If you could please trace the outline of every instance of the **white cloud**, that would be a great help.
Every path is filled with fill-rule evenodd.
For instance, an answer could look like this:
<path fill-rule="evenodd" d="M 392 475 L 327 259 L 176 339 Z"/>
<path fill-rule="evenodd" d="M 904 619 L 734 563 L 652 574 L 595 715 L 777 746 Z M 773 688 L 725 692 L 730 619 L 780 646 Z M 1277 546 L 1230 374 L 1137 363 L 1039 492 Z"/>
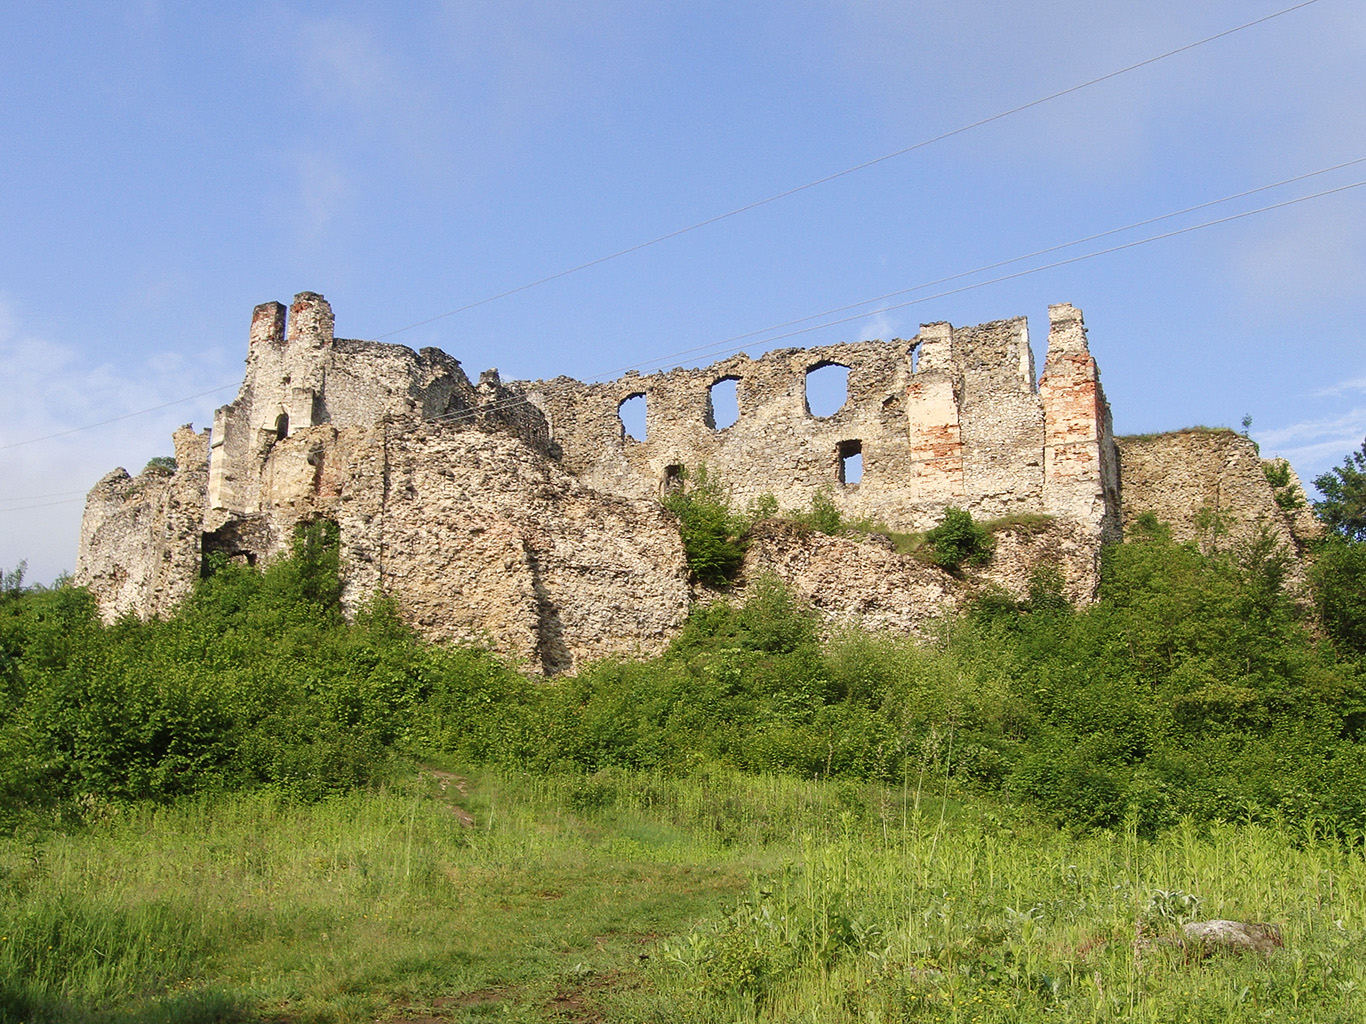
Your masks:
<path fill-rule="evenodd" d="M 166 408 L 70 433 L 75 428 L 145 410 L 231 380 L 231 373 L 210 353 L 150 352 L 137 361 L 88 363 L 77 348 L 26 332 L 11 306 L 0 298 L 0 378 L 6 382 L 5 401 L 0 407 L 0 567 L 11 569 L 21 560 L 27 561 L 30 581 L 47 582 L 74 567 L 84 493 L 102 476 L 122 461 L 135 474 L 152 455 L 171 454 L 170 432 L 191 419 L 201 428 L 208 425 L 214 407 L 232 398 L 232 389 Z"/>
<path fill-rule="evenodd" d="M 1235 250 L 1232 257 L 1233 268 L 1248 305 L 1280 305 L 1287 301 L 1327 300 L 1358 295 L 1361 281 L 1366 275 L 1366 231 L 1361 214 L 1366 210 L 1366 197 L 1358 191 L 1323 197 L 1300 204 L 1251 225 L 1255 234 Z"/>
<path fill-rule="evenodd" d="M 1313 479 L 1340 463 L 1346 455 L 1360 447 L 1366 437 L 1366 407 L 1357 407 L 1347 411 L 1290 424 L 1276 429 L 1253 432 L 1264 457 L 1282 457 L 1289 460 L 1307 488 L 1311 486 Z"/>
<path fill-rule="evenodd" d="M 1284 427 L 1267 431 L 1258 431 L 1256 435 L 1258 442 L 1263 445 L 1279 448 L 1328 438 L 1359 437 L 1366 432 L 1366 408 L 1355 408 L 1349 411 L 1332 416 L 1298 422 Z"/>
<path fill-rule="evenodd" d="M 896 330 L 888 316 L 884 313 L 876 313 L 860 325 L 857 336 L 859 341 L 874 340 L 889 340 L 895 335 Z"/>
<path fill-rule="evenodd" d="M 374 31 L 338 16 L 303 20 L 291 42 L 299 58 L 299 68 L 306 86 L 319 98 L 329 102 L 342 102 L 358 113 L 375 115 L 403 91 L 392 61 L 384 51 Z"/>
<path fill-rule="evenodd" d="M 1356 378 L 1341 382 L 1336 385 L 1313 392 L 1313 397 L 1334 397 L 1352 393 L 1366 391 L 1366 377 Z"/>

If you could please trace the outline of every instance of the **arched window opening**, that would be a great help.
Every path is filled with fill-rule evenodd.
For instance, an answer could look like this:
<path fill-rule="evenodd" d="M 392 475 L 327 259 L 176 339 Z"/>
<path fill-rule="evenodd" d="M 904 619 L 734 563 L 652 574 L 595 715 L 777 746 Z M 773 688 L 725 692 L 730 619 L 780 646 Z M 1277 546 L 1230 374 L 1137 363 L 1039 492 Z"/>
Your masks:
<path fill-rule="evenodd" d="M 835 363 L 823 362 L 809 368 L 806 374 L 806 406 L 808 414 L 820 418 L 832 416 L 844 406 L 848 398 L 848 367 Z"/>
<path fill-rule="evenodd" d="M 289 418 L 287 413 L 281 412 L 277 418 L 275 428 L 277 440 L 283 440 L 289 436 Z"/>
<path fill-rule="evenodd" d="M 644 393 L 636 393 L 627 397 L 618 406 L 618 416 L 623 432 L 623 436 L 639 442 L 645 441 L 647 436 L 646 424 L 647 402 Z"/>
<path fill-rule="evenodd" d="M 661 490 L 666 494 L 682 491 L 684 482 L 683 468 L 681 464 L 673 464 L 665 467 L 664 477 Z"/>
<path fill-rule="evenodd" d="M 860 483 L 863 473 L 863 457 L 861 440 L 855 439 L 838 442 L 837 450 L 839 458 L 838 479 L 841 484 L 851 485 Z"/>
<path fill-rule="evenodd" d="M 912 348 L 910 353 L 911 367 L 912 374 L 918 373 L 918 367 L 921 351 L 921 344 L 917 343 Z"/>
<path fill-rule="evenodd" d="M 738 402 L 738 377 L 724 377 L 713 383 L 709 388 L 710 418 L 709 425 L 715 430 L 723 430 L 736 423 L 739 417 Z"/>

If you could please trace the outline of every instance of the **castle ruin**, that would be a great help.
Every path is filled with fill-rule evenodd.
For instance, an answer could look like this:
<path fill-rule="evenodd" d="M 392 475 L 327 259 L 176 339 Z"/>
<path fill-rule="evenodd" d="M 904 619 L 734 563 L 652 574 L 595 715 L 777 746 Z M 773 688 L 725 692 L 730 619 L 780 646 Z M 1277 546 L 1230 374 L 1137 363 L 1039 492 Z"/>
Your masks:
<path fill-rule="evenodd" d="M 770 493 L 783 508 L 805 507 L 823 491 L 847 518 L 905 532 L 928 530 L 954 505 L 983 520 L 1029 512 L 1056 524 L 1042 540 L 1007 542 L 996 581 L 1019 590 L 1022 566 L 1043 561 L 1064 567 L 1073 598 L 1091 598 L 1102 543 L 1119 539 L 1126 516 L 1160 502 L 1170 490 L 1162 450 L 1134 449 L 1144 473 L 1129 480 L 1080 311 L 1067 304 L 1050 306 L 1047 356 L 1038 378 L 1024 317 L 970 327 L 924 324 L 916 338 L 739 354 L 703 369 L 679 369 L 589 385 L 564 377 L 538 382 L 503 382 L 492 369 L 472 383 L 456 360 L 440 350 L 335 338 L 333 313 L 324 297 L 305 291 L 289 307 L 267 302 L 253 311 L 244 381 L 236 399 L 216 412 L 211 432 L 177 431 L 175 472 L 110 473 L 90 492 L 83 522 L 76 581 L 92 589 L 105 616 L 165 614 L 184 598 L 214 556 L 257 562 L 287 550 L 296 525 L 324 517 L 339 525 L 345 602 L 353 607 L 377 591 L 392 595 L 407 619 L 431 638 L 482 641 L 549 674 L 597 657 L 654 653 L 678 630 L 694 599 L 675 520 L 657 500 L 701 463 L 728 485 L 738 506 Z M 876 544 L 767 530 L 757 536 L 746 570 L 776 571 L 831 615 L 905 629 L 954 603 L 955 587 L 943 574 Z M 1221 439 L 1231 449 L 1194 473 L 1221 480 L 1242 459 L 1233 486 L 1215 485 L 1214 501 L 1290 535 L 1292 525 L 1275 506 L 1249 441 Z M 807 376 L 832 366 L 847 370 L 847 400 L 829 416 L 813 415 L 807 396 Z M 621 417 L 623 403 L 644 401 L 644 439 L 630 437 Z M 738 417 L 719 425 L 712 393 L 733 386 Z M 1205 460 L 1211 445 L 1196 439 L 1176 462 Z"/>

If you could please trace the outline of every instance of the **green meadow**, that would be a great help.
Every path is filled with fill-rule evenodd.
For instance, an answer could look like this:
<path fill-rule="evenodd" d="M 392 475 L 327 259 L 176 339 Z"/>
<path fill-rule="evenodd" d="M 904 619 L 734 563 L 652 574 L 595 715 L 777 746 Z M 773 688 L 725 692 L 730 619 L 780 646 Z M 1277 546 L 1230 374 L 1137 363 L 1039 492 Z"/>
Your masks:
<path fill-rule="evenodd" d="M 427 771 L 396 785 L 301 804 L 261 792 L 111 810 L 78 830 L 8 843 L 3 863 L 2 1011 L 10 1020 L 129 1021 L 557 1021 L 1357 1021 L 1365 1009 L 1366 869 L 1360 850 L 1312 833 L 1254 825 L 1182 823 L 1150 839 L 1130 831 L 1077 835 L 980 800 L 961 801 L 885 785 L 707 772 L 685 779 L 622 770 L 553 778 Z M 1198 916 L 1276 922 L 1286 945 L 1270 956 L 1202 955 L 1174 941 L 1180 923 Z"/>
<path fill-rule="evenodd" d="M 696 612 L 666 653 L 648 661 L 599 663 L 568 679 L 538 680 L 478 649 L 433 647 L 415 638 L 382 600 L 347 621 L 339 611 L 335 536 L 322 524 L 300 534 L 294 555 L 263 570 L 219 564 L 172 619 L 100 625 L 88 595 L 71 587 L 27 588 L 10 572 L 0 597 L 0 1020 L 17 1022 L 400 1021 L 1360 1021 L 1366 967 L 1366 711 L 1358 546 L 1330 541 L 1305 582 L 1267 539 L 1180 545 L 1156 522 L 1106 552 L 1101 601 L 1073 610 L 1043 573 L 1024 600 L 989 592 L 923 642 L 851 631 L 831 636 L 776 583 L 756 583 L 743 606 L 722 600 Z M 1283 944 L 1267 954 L 1215 951 L 1184 942 L 1183 923 L 1219 918 L 1276 925 Z"/>

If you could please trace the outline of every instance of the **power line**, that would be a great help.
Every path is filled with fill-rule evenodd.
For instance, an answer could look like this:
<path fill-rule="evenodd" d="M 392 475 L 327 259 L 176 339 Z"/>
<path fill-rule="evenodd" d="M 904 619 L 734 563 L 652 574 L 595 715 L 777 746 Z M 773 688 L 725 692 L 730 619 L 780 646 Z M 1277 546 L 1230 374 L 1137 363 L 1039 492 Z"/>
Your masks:
<path fill-rule="evenodd" d="M 495 294 L 446 312 L 374 336 L 371 340 L 378 341 L 514 295 L 639 251 L 880 164 L 1142 68 L 1313 5 L 1320 0 L 1303 0 L 1291 6 L 1164 52 L 1116 70 L 1008 109 L 891 152 L 628 247 Z M 2 451 L 69 435 L 162 409 L 226 390 L 237 385 L 227 384 L 216 388 L 157 406 L 59 432 L 0 445 Z M 1089 239 L 1074 242 L 916 287 L 926 287 L 1077 244 Z M 913 289 L 907 289 L 881 297 L 890 297 Z M 735 341 L 752 335 L 739 335 Z"/>
<path fill-rule="evenodd" d="M 25 511 L 35 509 L 53 507 L 83 501 L 84 497 L 67 498 L 66 500 L 9 508 L 0 508 L 0 513 Z"/>
<path fill-rule="evenodd" d="M 894 159 L 1104 82 L 1294 12 L 1318 2 L 1318 0 L 1303 0 L 1294 5 L 1170 50 L 1119 69 L 980 119 L 888 153 L 672 231 L 447 311 L 374 336 L 371 340 L 378 341 L 500 300 L 640 251 Z"/>
<path fill-rule="evenodd" d="M 1046 264 L 945 290 L 929 295 L 782 333 L 772 334 L 767 332 L 825 315 L 818 314 L 738 337 L 749 337 L 761 334 L 765 335 L 759 343 L 763 345 L 930 301 L 1006 281 L 1013 280 L 1189 233 L 1366 186 L 1366 178 L 1348 184 L 1180 228 Z M 472 417 L 523 404 L 527 399 L 520 397 L 452 413 L 422 421 L 426 423 Z M 675 355 L 689 354 L 728 343 L 722 341 Z M 1029 257 L 1020 257 L 992 265 L 998 267 Z M 1078 241 L 1085 241 L 1113 233 L 1104 232 Z M 1077 243 L 1068 243 L 1042 252 L 1055 251 Z M 866 303 L 856 303 L 830 312 L 838 312 Z M 651 362 L 666 362 L 674 357 L 667 356 Z M 931 285 L 918 285 L 896 295 Z M 1166 218 L 1161 216 L 1142 223 L 1150 223 Z M 953 280 L 965 275 L 955 275 L 940 281 Z M 1190 208 L 1198 209 L 1212 203 Z M 637 366 L 645 366 L 653 363 L 642 363 Z M 717 355 L 728 355 L 737 350 Z"/>
<path fill-rule="evenodd" d="M 44 494 L 32 495 L 17 497 L 10 496 L 6 497 L 0 497 L 0 505 L 7 502 L 24 501 L 35 501 L 40 499 L 55 498 L 62 498 L 78 494 L 83 495 L 87 492 L 84 490 L 72 490 L 61 492 L 52 492 Z"/>
<path fill-rule="evenodd" d="M 602 380 L 614 378 L 628 371 L 663 364 L 679 357 L 697 355 L 739 341 L 902 295 L 958 280 L 1138 228 L 1174 218 L 1366 162 L 1366 156 L 1309 172 L 1172 212 L 1152 217 L 979 267 L 798 318 L 778 324 L 732 336 L 723 340 L 622 367 L 588 380 Z"/>
<path fill-rule="evenodd" d="M 585 378 L 586 383 L 612 379 L 629 370 L 659 365 L 684 357 L 709 352 L 740 341 L 767 335 L 760 344 L 806 333 L 994 283 L 1007 280 L 1189 231 L 1218 224 L 1356 187 L 1362 183 L 1356 183 L 1171 232 L 1015 274 L 1000 277 L 884 308 L 864 311 L 857 315 L 782 334 L 771 333 L 810 321 L 999 268 L 1214 206 L 1366 162 L 1366 157 L 1361 157 L 1205 202 L 1096 233 L 1014 257 L 759 329 L 753 330 L 704 345 L 667 354 Z M 0 446 L 3 450 L 54 439 L 174 406 L 240 385 L 227 384 L 194 395 L 67 430 Z M 8 500 L 28 500 L 49 495 L 33 495 Z M 494 411 L 499 405 L 494 403 L 480 409 Z M 469 410 L 451 416 L 471 415 Z"/>
<path fill-rule="evenodd" d="M 239 386 L 238 382 L 223 385 L 197 394 L 178 399 L 156 406 L 123 414 L 105 420 L 26 440 L 0 445 L 0 451 L 11 449 L 66 436 L 164 409 Z"/>
<path fill-rule="evenodd" d="M 1366 186 L 1366 178 L 1357 181 L 1303 196 L 1296 197 L 1248 211 L 1243 211 L 1197 224 L 1191 225 L 1061 260 L 976 282 L 872 310 L 868 310 L 852 316 L 841 318 L 778 334 L 768 334 L 760 344 L 766 344 L 872 316 L 905 308 L 940 298 L 973 290 L 993 284 L 1016 279 L 1126 250 L 1154 242 L 1171 238 L 1295 205 L 1312 200 L 1345 192 Z M 529 400 L 522 396 L 422 420 L 405 428 L 408 430 L 420 429 L 428 424 L 440 422 L 453 422 L 463 418 L 471 418 L 527 404 Z M 81 498 L 71 498 L 60 501 L 3 509 L 0 512 L 14 512 L 73 503 Z M 1054 251 L 1121 231 L 1129 228 L 1118 228 L 1038 252 L 1043 253 Z M 1167 219 L 1180 213 L 1203 208 L 1228 200 L 1227 198 L 1191 207 L 1185 210 L 1140 222 L 1130 227 Z M 902 294 L 945 281 L 954 280 L 978 271 L 970 271 L 923 285 L 918 285 L 897 294 Z M 991 269 L 1030 258 L 1026 256 L 1000 262 L 983 269 Z M 778 330 L 786 326 L 825 315 L 817 314 L 769 329 Z M 1303 179 L 1322 172 L 1312 172 L 1276 184 L 1282 184 Z M 1238 196 L 1256 193 L 1276 186 L 1270 185 L 1247 191 Z M 1336 165 L 1340 167 L 1366 162 L 1366 158 Z M 112 422 L 140 414 L 131 413 L 104 422 Z M 190 397 L 200 397 L 225 388 L 219 388 Z M 756 331 L 742 337 L 766 333 L 765 331 Z M 172 402 L 155 408 L 163 408 L 180 403 Z M 832 312 L 842 311 L 853 306 L 846 306 Z M 69 433 L 88 428 L 73 428 Z M 12 500 L 28 500 L 26 497 Z M 725 341 L 714 344 L 722 345 Z M 662 357 L 666 360 L 672 357 Z"/>
<path fill-rule="evenodd" d="M 1136 247 L 1142 245 L 1242 219 L 1259 214 L 1291 206 L 1296 204 L 1366 186 L 1366 178 L 1349 184 L 1204 222 L 1043 265 L 981 281 L 839 319 L 782 334 L 766 337 L 765 343 L 775 341 L 899 309 L 993 284 L 1012 280 Z"/>

